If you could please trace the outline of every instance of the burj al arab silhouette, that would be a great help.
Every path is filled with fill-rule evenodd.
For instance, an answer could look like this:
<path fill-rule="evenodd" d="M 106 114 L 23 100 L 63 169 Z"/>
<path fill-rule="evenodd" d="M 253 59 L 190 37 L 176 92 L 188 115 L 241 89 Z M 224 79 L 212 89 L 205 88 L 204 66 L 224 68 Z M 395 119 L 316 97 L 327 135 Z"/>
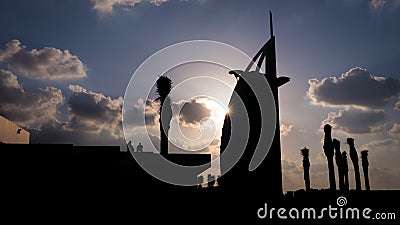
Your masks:
<path fill-rule="evenodd" d="M 280 133 L 279 107 L 278 88 L 291 80 L 287 77 L 277 77 L 275 42 L 275 37 L 273 32 L 272 13 L 269 11 L 270 37 L 257 53 L 244 72 L 248 76 L 262 76 L 267 80 L 272 92 L 275 105 L 276 115 L 275 132 L 271 146 L 265 146 L 265 151 L 269 151 L 265 159 L 254 171 L 249 171 L 248 168 L 260 137 L 261 129 L 267 129 L 261 126 L 261 121 L 265 115 L 261 114 L 260 106 L 255 94 L 245 80 L 240 78 L 243 74 L 239 74 L 234 71 L 229 72 L 239 78 L 235 87 L 235 91 L 243 101 L 247 113 L 250 126 L 249 137 L 244 153 L 237 163 L 230 170 L 224 167 L 223 157 L 221 160 L 221 172 L 226 173 L 220 180 L 221 188 L 231 191 L 249 191 L 259 193 L 264 193 L 259 197 L 265 197 L 272 200 L 278 199 L 283 195 L 282 184 L 281 152 Z M 231 123 L 233 115 L 226 115 L 224 123 L 221 140 L 221 154 L 226 150 L 231 136 Z M 257 67 L 255 71 L 250 71 L 256 62 Z M 261 68 L 264 63 L 265 69 L 263 74 Z"/>

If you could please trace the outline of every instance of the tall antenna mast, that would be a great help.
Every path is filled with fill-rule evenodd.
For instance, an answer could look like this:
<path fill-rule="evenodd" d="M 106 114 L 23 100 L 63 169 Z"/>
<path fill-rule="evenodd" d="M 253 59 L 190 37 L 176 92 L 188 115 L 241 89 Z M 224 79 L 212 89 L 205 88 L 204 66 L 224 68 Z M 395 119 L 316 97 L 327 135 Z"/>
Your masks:
<path fill-rule="evenodd" d="M 274 36 L 273 31 L 273 26 L 272 17 L 272 13 L 270 9 L 269 14 L 270 20 L 269 18 L 270 26 L 270 32 L 271 38 Z"/>

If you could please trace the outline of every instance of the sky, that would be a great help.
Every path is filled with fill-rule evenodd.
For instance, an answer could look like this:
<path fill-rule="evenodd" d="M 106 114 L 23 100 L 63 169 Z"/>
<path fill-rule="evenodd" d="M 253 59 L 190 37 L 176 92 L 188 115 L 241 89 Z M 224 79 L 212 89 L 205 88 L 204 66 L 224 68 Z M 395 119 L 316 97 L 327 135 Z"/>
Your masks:
<path fill-rule="evenodd" d="M 400 30 L 397 25 L 400 20 L 400 0 L 281 1 L 247 0 L 78 0 L 61 1 L 41 0 L 32 1 L 14 0 L 2 0 L 0 6 L 0 113 L 30 131 L 32 143 L 71 143 L 79 145 L 124 145 L 124 137 L 121 125 L 124 94 L 133 73 L 150 55 L 172 44 L 193 40 L 213 40 L 231 45 L 252 57 L 269 38 L 268 10 L 272 10 L 276 40 L 278 74 L 291 77 L 291 81 L 280 88 L 283 181 L 285 190 L 295 190 L 304 187 L 300 151 L 304 147 L 310 148 L 311 174 L 311 186 L 315 188 L 329 188 L 326 159 L 322 147 L 323 134 L 321 127 L 327 123 L 333 125 L 333 137 L 341 140 L 341 150 L 349 151 L 345 138 L 354 137 L 357 150 L 369 150 L 371 189 L 400 189 L 400 67 L 398 63 L 400 56 Z M 177 108 L 185 106 L 187 115 L 182 117 L 187 130 L 193 128 L 193 124 L 201 125 L 201 118 L 217 114 L 214 105 L 199 98 L 184 102 L 174 101 Z M 144 111 L 157 137 L 157 104 L 151 99 L 139 100 L 131 110 Z M 202 112 L 199 118 L 190 116 L 193 111 Z M 350 188 L 355 188 L 354 179 L 350 179 Z M 354 176 L 350 164 L 350 178 Z"/>

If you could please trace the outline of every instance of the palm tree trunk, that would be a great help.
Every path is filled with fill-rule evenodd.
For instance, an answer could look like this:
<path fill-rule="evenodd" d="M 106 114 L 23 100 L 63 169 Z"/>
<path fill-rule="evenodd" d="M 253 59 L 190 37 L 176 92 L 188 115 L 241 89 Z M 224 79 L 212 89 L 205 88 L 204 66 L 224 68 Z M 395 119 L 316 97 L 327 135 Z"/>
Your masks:
<path fill-rule="evenodd" d="M 347 154 L 344 150 L 342 153 L 343 172 L 344 180 L 344 191 L 348 191 L 349 189 L 348 171 L 348 169 Z"/>
<path fill-rule="evenodd" d="M 330 186 L 330 190 L 336 190 L 336 186 L 335 175 L 334 166 L 333 157 L 329 157 L 327 158 L 328 162 L 329 178 Z"/>
<path fill-rule="evenodd" d="M 336 139 L 333 139 L 333 143 L 335 151 L 335 159 L 338 171 L 339 181 L 339 187 L 340 191 L 344 191 L 345 190 L 344 177 L 343 166 L 343 162 L 342 155 L 340 149 L 340 141 Z"/>
<path fill-rule="evenodd" d="M 336 190 L 336 186 L 335 175 L 333 158 L 334 156 L 334 146 L 332 140 L 331 131 L 332 127 L 328 124 L 327 123 L 324 127 L 325 136 L 324 140 L 324 144 L 323 146 L 324 152 L 327 158 L 328 164 L 329 180 L 330 186 L 330 190 Z"/>
<path fill-rule="evenodd" d="M 160 153 L 162 156 L 166 156 L 168 153 L 168 138 L 166 132 L 165 133 L 164 128 L 162 124 L 161 119 L 160 120 Z"/>
<path fill-rule="evenodd" d="M 364 178 L 365 182 L 365 187 L 366 191 L 370 191 L 369 176 L 368 171 L 368 167 L 363 167 Z"/>
<path fill-rule="evenodd" d="M 168 138 L 169 124 L 172 117 L 172 113 L 170 99 L 168 96 L 169 95 L 172 88 L 172 82 L 170 78 L 166 76 L 160 76 L 156 83 L 157 88 L 156 91 L 157 92 L 159 96 L 157 99 L 160 103 L 160 121 L 159 119 L 160 125 L 160 154 L 164 156 L 168 156 L 168 145 L 169 143 Z M 164 104 L 166 104 L 166 107 L 164 107 Z"/>
<path fill-rule="evenodd" d="M 365 187 L 366 191 L 370 191 L 369 177 L 368 170 L 369 163 L 368 160 L 368 150 L 364 150 L 362 151 L 361 152 L 362 164 L 364 177 L 365 185 Z"/>
<path fill-rule="evenodd" d="M 358 161 L 359 161 L 357 152 L 354 145 L 354 139 L 348 137 L 347 142 L 349 144 L 350 150 L 350 157 L 353 164 L 355 175 L 356 189 L 357 191 L 361 191 L 361 181 L 360 176 L 359 165 Z"/>
<path fill-rule="evenodd" d="M 310 179 L 309 170 L 310 166 L 309 155 L 309 149 L 305 148 L 301 149 L 301 151 L 303 158 L 303 165 L 304 179 L 305 183 L 306 191 L 309 191 L 310 189 Z"/>
<path fill-rule="evenodd" d="M 355 174 L 356 188 L 357 191 L 361 191 L 361 183 L 360 174 L 358 161 L 353 161 L 354 170 Z"/>

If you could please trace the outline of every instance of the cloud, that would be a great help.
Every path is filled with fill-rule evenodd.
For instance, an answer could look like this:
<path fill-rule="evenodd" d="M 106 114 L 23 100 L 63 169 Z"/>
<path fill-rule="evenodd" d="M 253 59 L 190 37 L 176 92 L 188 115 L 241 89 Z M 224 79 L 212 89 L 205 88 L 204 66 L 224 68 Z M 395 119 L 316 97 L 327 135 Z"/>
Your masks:
<path fill-rule="evenodd" d="M 159 104 L 156 100 L 152 99 L 148 99 L 145 101 L 142 99 L 138 99 L 136 104 L 130 109 L 127 110 L 124 114 L 124 124 L 127 128 L 131 129 L 135 127 L 143 125 L 143 118 L 145 121 L 145 123 L 147 127 L 152 127 L 158 129 L 159 125 Z"/>
<path fill-rule="evenodd" d="M 303 170 L 301 166 L 294 162 L 287 160 L 283 159 L 285 160 L 282 160 L 282 170 L 286 172 L 287 172 L 291 171 L 289 172 L 296 174 L 302 174 Z"/>
<path fill-rule="evenodd" d="M 122 97 L 113 99 L 102 94 L 89 91 L 82 87 L 77 85 L 70 85 L 71 96 L 66 100 L 60 89 L 53 87 L 48 87 L 40 88 L 35 92 L 26 92 L 19 82 L 17 77 L 12 72 L 0 69 L 0 113 L 12 121 L 27 129 L 31 134 L 31 143 L 72 143 L 78 145 L 118 145 L 125 147 L 121 124 L 121 115 Z M 63 109 L 68 109 L 68 111 L 62 112 Z"/>
<path fill-rule="evenodd" d="M 361 149 L 366 149 L 374 152 L 391 151 L 398 151 L 398 147 L 400 143 L 398 140 L 387 138 L 388 139 L 375 140 L 367 144 L 362 145 L 360 148 Z"/>
<path fill-rule="evenodd" d="M 183 124 L 187 124 L 188 126 L 192 125 L 196 125 L 197 126 L 202 120 L 211 116 L 211 111 L 205 104 L 200 102 L 196 99 L 191 100 L 180 104 L 183 104 L 181 110 L 180 108 L 179 117 L 179 121 L 183 123 Z"/>
<path fill-rule="evenodd" d="M 385 139 L 375 140 L 358 148 L 360 150 L 364 150 L 364 149 L 369 151 L 370 175 L 371 188 L 375 189 L 397 189 L 400 184 L 400 169 L 398 166 L 398 160 L 400 156 L 399 145 L 400 147 L 400 141 L 397 139 L 387 138 Z"/>
<path fill-rule="evenodd" d="M 115 99 L 105 96 L 104 94 L 86 90 L 86 89 L 78 85 L 69 85 L 69 89 L 72 93 L 68 101 L 68 110 L 70 114 L 69 117 L 70 121 L 69 128 L 76 130 L 77 129 L 98 133 L 104 130 L 109 130 L 112 135 L 116 138 L 122 136 L 121 123 L 122 117 L 121 112 L 123 100 L 122 97 Z"/>
<path fill-rule="evenodd" d="M 0 49 L 0 63 L 4 64 L 14 72 L 34 79 L 45 80 L 66 80 L 77 79 L 87 77 L 86 71 L 86 67 L 83 63 L 77 56 L 70 53 L 69 50 L 61 50 L 56 48 L 48 47 L 38 50 L 37 49 L 27 50 L 25 46 L 18 40 L 12 40 L 6 44 L 4 49 Z"/>
<path fill-rule="evenodd" d="M 304 188 L 303 174 L 303 170 L 302 166 L 292 161 L 291 161 L 284 159 L 282 161 L 282 177 L 284 185 L 286 190 L 296 190 L 300 188 Z"/>
<path fill-rule="evenodd" d="M 39 129 L 43 123 L 50 121 L 57 121 L 57 108 L 63 104 L 65 100 L 61 90 L 54 87 L 50 87 L 40 88 L 36 93 L 27 93 L 18 81 L 17 76 L 11 72 L 0 69 L 0 111 L 9 119 L 27 128 L 35 129 Z"/>
<path fill-rule="evenodd" d="M 72 93 L 66 102 L 67 114 L 67 119 L 63 121 L 51 121 L 43 123 L 41 129 L 31 129 L 31 141 L 34 143 L 73 143 L 76 145 L 118 145 L 125 149 L 125 142 L 122 130 L 121 114 L 122 102 L 122 97 L 114 99 L 103 94 L 94 92 L 86 89 L 78 85 L 69 85 L 69 89 Z"/>
<path fill-rule="evenodd" d="M 317 79 L 311 79 L 307 82 L 310 84 L 307 94 L 313 104 L 332 107 L 339 106 L 351 106 L 365 108 L 371 108 L 375 109 L 383 107 L 392 98 L 397 96 L 400 92 L 400 81 L 399 79 L 374 76 L 364 69 L 357 67 L 349 70 L 338 78 L 334 77 L 324 78 L 320 81 Z"/>
<path fill-rule="evenodd" d="M 400 137 L 400 124 L 398 123 L 394 123 L 392 128 L 389 130 L 388 134 L 392 136 L 395 136 Z"/>
<path fill-rule="evenodd" d="M 398 189 L 400 185 L 400 168 L 385 168 L 387 167 L 377 168 L 373 167 L 369 169 L 370 181 L 372 190 L 373 189 L 381 190 L 386 189 L 391 190 Z"/>
<path fill-rule="evenodd" d="M 369 3 L 369 5 L 370 9 L 375 10 L 379 9 L 384 7 L 387 2 L 387 0 L 371 0 Z"/>
<path fill-rule="evenodd" d="M 394 110 L 400 110 L 400 100 L 399 100 L 395 103 Z"/>
<path fill-rule="evenodd" d="M 36 129 L 30 130 L 31 134 L 31 143 L 58 143 L 63 144 L 68 143 L 72 143 L 75 145 L 100 145 L 108 146 L 110 145 L 121 146 L 121 149 L 125 149 L 126 145 L 125 141 L 123 137 L 116 137 L 113 135 L 111 130 L 105 129 L 101 130 L 99 133 L 95 132 L 91 132 L 86 130 L 76 129 L 71 129 L 71 128 L 68 122 L 50 122 L 43 124 L 40 130 Z"/>
<path fill-rule="evenodd" d="M 134 7 L 137 3 L 146 2 L 159 6 L 161 4 L 168 1 L 169 0 L 91 0 L 93 4 L 93 9 L 99 13 L 102 14 L 109 14 L 113 12 L 116 7 L 120 7 L 125 8 L 125 9 Z"/>
<path fill-rule="evenodd" d="M 280 132 L 282 136 L 287 136 L 291 131 L 293 127 L 293 125 L 289 125 L 282 123 L 280 125 Z"/>
<path fill-rule="evenodd" d="M 347 110 L 340 110 L 338 113 L 334 112 L 329 113 L 326 119 L 322 121 L 322 125 L 327 124 L 327 123 L 333 126 L 333 128 L 340 130 L 346 133 L 357 134 L 376 132 L 378 131 L 377 127 L 379 127 L 379 123 L 383 121 L 385 117 L 384 110 L 369 110 L 365 111 L 365 110 L 356 109 L 352 108 Z"/>

